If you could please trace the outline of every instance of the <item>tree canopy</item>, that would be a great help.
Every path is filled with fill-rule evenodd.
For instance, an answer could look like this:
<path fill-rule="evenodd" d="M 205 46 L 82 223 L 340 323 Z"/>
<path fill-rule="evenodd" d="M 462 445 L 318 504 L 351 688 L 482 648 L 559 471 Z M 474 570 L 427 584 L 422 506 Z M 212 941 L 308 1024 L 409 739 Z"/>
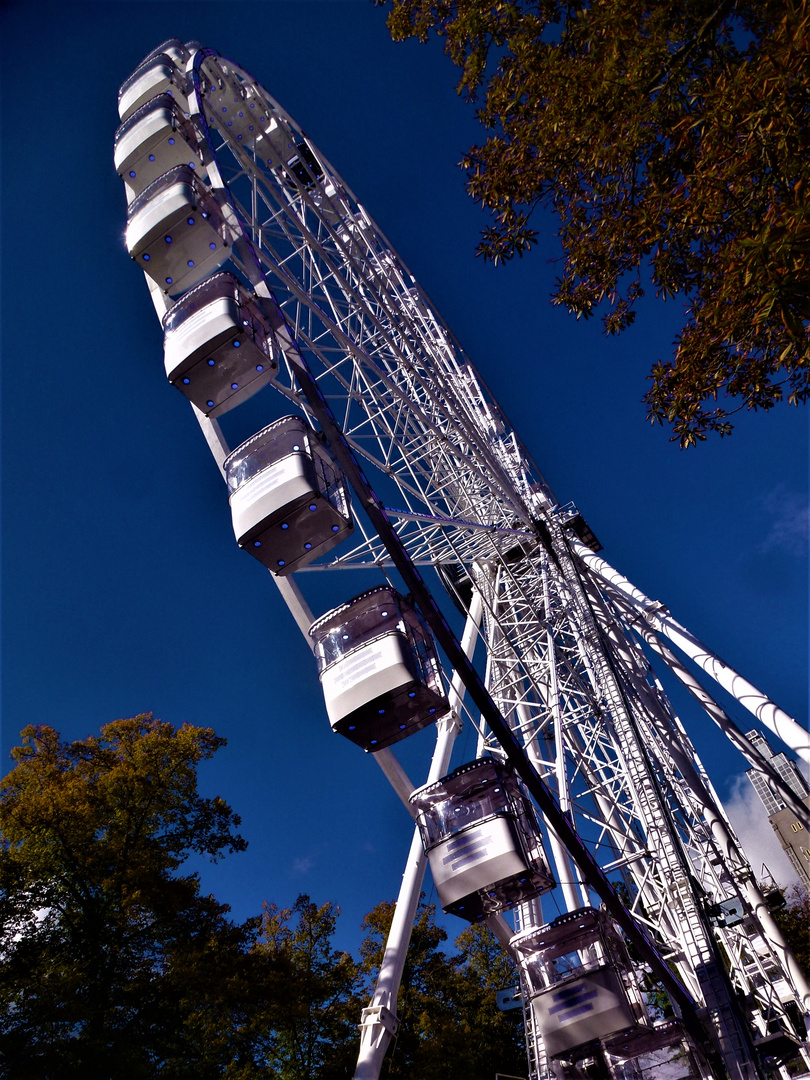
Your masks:
<path fill-rule="evenodd" d="M 525 253 L 537 240 L 533 211 L 556 213 L 563 265 L 552 300 L 582 318 L 602 307 L 604 331 L 614 335 L 633 323 L 637 301 L 649 290 L 663 298 L 684 297 L 686 318 L 671 359 L 654 363 L 645 399 L 650 421 L 671 425 L 672 438 L 685 447 L 713 432 L 730 433 L 730 414 L 741 409 L 768 409 L 784 398 L 794 404 L 807 400 L 810 303 L 810 123 L 810 11 L 807 0 L 684 0 L 676 5 L 627 0 L 375 0 L 391 6 L 388 23 L 393 38 L 426 40 L 433 30 L 445 39 L 445 51 L 461 71 L 458 91 L 481 101 L 477 115 L 488 136 L 463 157 L 468 193 L 493 215 L 478 252 L 497 263 Z"/>
<path fill-rule="evenodd" d="M 405 965 L 397 1006 L 400 1027 L 383 1069 L 383 1076 L 423 1080 L 491 1080 L 492 1074 L 525 1075 L 526 1055 L 521 1011 L 498 1012 L 495 991 L 517 982 L 515 967 L 485 925 L 469 926 L 455 940 L 457 952 L 449 957 L 442 948 L 448 934 L 435 923 L 435 905 L 420 905 Z M 361 946 L 361 962 L 367 974 L 376 978 L 395 905 L 385 901 L 373 909 L 363 921 L 368 934 Z"/>
<path fill-rule="evenodd" d="M 267 903 L 264 914 L 237 924 L 228 918 L 228 907 L 201 893 L 199 878 L 183 866 L 190 854 L 216 859 L 245 848 L 237 816 L 223 800 L 199 795 L 197 768 L 225 743 L 209 729 L 172 725 L 145 715 L 105 725 L 98 736 L 67 743 L 51 727 L 27 727 L 13 756 L 16 765 L 0 783 L 0 1074 L 20 1080 L 219 1080 L 344 1080 L 352 1075 L 357 1058 L 360 1014 L 371 994 L 394 904 L 381 904 L 366 917 L 360 962 L 333 946 L 339 908 L 300 896 L 288 910 Z M 497 1012 L 494 990 L 515 981 L 511 963 L 483 926 L 464 930 L 450 955 L 441 948 L 446 939 L 430 906 L 421 908 L 408 955 L 399 1008 L 401 1032 L 382 1074 L 421 1080 L 489 1080 L 496 1071 L 520 1075 L 525 1063 L 520 1015 Z"/>
<path fill-rule="evenodd" d="M 260 919 L 237 925 L 226 919 L 227 907 L 200 893 L 197 875 L 177 873 L 192 852 L 213 859 L 246 847 L 236 830 L 240 820 L 221 798 L 204 798 L 197 792 L 197 766 L 225 743 L 210 730 L 186 726 L 178 729 L 146 715 L 105 725 L 100 736 L 66 744 L 51 727 L 28 727 L 22 732 L 23 744 L 12 752 L 17 765 L 0 784 L 0 941 L 0 1069 L 4 1075 L 41 1080 L 95 1077 L 249 1078 L 258 1075 L 254 1067 L 268 1011 L 279 996 L 286 969 L 256 950 Z"/>

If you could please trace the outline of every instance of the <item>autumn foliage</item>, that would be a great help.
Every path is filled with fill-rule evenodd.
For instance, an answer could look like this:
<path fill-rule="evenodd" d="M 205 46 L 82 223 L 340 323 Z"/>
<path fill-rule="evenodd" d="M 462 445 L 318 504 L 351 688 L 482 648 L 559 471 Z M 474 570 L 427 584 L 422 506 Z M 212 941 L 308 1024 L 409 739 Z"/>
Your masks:
<path fill-rule="evenodd" d="M 237 817 L 222 799 L 199 795 L 197 767 L 225 744 L 211 729 L 172 725 L 145 715 L 105 725 L 98 736 L 67 743 L 50 727 L 27 727 L 13 756 L 16 765 L 0 783 L 0 1075 L 18 1080 L 220 1080 L 342 1080 L 351 1076 L 358 1057 L 360 1012 L 368 1001 L 393 905 L 383 903 L 367 917 L 360 961 L 333 946 L 339 908 L 301 896 L 286 910 L 267 903 L 263 913 L 239 923 L 230 920 L 227 906 L 201 892 L 199 878 L 183 864 L 191 854 L 213 859 L 245 849 Z M 408 962 L 400 1011 L 402 1022 L 387 1075 L 456 1080 L 489 1080 L 495 1071 L 513 1072 L 523 1053 L 519 1015 L 502 1016 L 495 1007 L 495 986 L 514 977 L 508 960 L 484 930 L 465 931 L 458 940 L 460 955 L 450 956 L 440 948 L 446 937 L 429 907 L 421 909 Z"/>
<path fill-rule="evenodd" d="M 539 236 L 531 215 L 541 208 L 556 214 L 563 266 L 552 300 L 582 318 L 601 310 L 605 332 L 615 334 L 632 324 L 637 303 L 646 292 L 684 299 L 685 319 L 671 359 L 654 364 L 645 398 L 650 421 L 671 425 L 672 437 L 685 447 L 712 432 L 730 433 L 730 414 L 739 409 L 768 409 L 784 398 L 795 405 L 808 397 L 810 293 L 810 123 L 810 9 L 806 0 L 683 0 L 675 5 L 636 0 L 376 0 L 391 7 L 388 24 L 393 38 L 443 36 L 447 54 L 461 70 L 459 91 L 480 102 L 478 116 L 488 136 L 463 158 L 468 193 L 492 214 L 478 252 L 497 263 L 528 252 Z"/>

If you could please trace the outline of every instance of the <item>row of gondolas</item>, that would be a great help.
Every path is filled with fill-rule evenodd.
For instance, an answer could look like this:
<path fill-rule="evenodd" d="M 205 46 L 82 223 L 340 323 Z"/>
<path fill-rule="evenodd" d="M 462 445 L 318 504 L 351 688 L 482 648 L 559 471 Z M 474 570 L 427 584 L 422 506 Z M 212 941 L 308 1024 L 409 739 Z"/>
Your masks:
<path fill-rule="evenodd" d="M 191 48 L 173 39 L 150 54 L 121 88 L 114 160 L 128 199 L 126 242 L 131 257 L 172 302 L 163 320 L 167 378 L 202 412 L 213 419 L 241 403 L 272 380 L 278 369 L 273 333 L 259 299 L 231 259 L 235 236 L 226 189 L 210 185 L 201 150 L 204 134 L 189 114 L 187 74 Z M 390 586 L 368 590 L 318 619 L 310 628 L 329 719 L 333 729 L 373 753 L 431 724 L 448 709 L 433 639 L 415 609 Z M 479 758 L 411 795 L 442 908 L 472 922 L 512 908 L 554 887 L 544 854 L 539 822 L 510 765 L 494 758 Z M 604 912 L 585 908 L 517 935 L 511 944 L 521 961 L 536 1020 L 549 1056 L 562 1062 L 583 1059 L 597 1044 L 620 1058 L 636 1057 L 660 1039 L 660 1031 L 650 1026 L 620 933 Z M 323 439 L 301 416 L 283 416 L 231 452 L 224 464 L 237 543 L 278 576 L 290 573 L 336 546 L 353 531 L 347 486 Z M 241 99 L 210 87 L 220 125 L 237 125 L 234 137 L 275 149 L 268 162 L 282 184 L 311 184 L 320 173 L 310 148 L 272 137 L 280 126 L 247 91 Z M 296 168 L 302 157 L 310 167 Z"/>

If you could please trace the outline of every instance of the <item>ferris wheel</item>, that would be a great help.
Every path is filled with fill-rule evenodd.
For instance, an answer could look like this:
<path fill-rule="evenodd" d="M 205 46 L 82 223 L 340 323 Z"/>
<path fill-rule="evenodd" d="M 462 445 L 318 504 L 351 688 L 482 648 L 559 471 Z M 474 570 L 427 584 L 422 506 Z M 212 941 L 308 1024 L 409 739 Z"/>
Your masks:
<path fill-rule="evenodd" d="M 697 754 L 650 666 L 642 642 L 678 677 L 808 829 L 808 809 L 670 647 L 713 678 L 799 754 L 810 755 L 802 728 L 604 561 L 599 543 L 574 504 L 560 505 L 487 388 L 419 286 L 350 189 L 291 118 L 247 72 L 210 49 L 172 39 L 151 52 L 121 87 L 114 162 L 127 192 L 127 248 L 144 273 L 163 329 L 166 377 L 188 399 L 227 485 L 236 542 L 266 567 L 315 655 L 330 725 L 377 761 L 417 824 L 376 991 L 362 1018 L 357 1080 L 375 1079 L 397 1028 L 396 997 L 422 880 L 428 864 L 442 908 L 470 922 L 485 921 L 517 962 L 532 1078 L 600 1076 L 652 1080 L 668 1062 L 683 1078 L 793 1076 L 808 1072 L 810 987 L 787 948 Z M 377 583 L 328 612 L 310 611 L 306 598 L 308 575 L 362 567 Z M 433 724 L 436 751 L 417 787 L 406 777 L 391 747 Z M 218 419 L 250 400 L 268 402 L 263 425 L 237 446 L 229 447 Z M 476 758 L 451 767 L 453 744 L 462 722 L 477 731 Z M 644 990 L 653 984 L 669 997 L 675 1020 L 657 1018 Z M 466 619 L 459 641 L 446 614 L 453 605 Z"/>

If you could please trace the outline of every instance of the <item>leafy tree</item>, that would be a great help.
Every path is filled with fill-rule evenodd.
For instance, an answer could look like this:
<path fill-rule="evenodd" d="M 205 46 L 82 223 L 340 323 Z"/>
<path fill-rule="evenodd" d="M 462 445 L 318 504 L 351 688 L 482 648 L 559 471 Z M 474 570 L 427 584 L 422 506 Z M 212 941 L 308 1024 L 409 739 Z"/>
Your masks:
<path fill-rule="evenodd" d="M 810 894 L 807 889 L 800 885 L 794 885 L 787 893 L 787 904 L 783 907 L 775 909 L 772 914 L 783 934 L 787 943 L 806 975 L 810 979 Z"/>
<path fill-rule="evenodd" d="M 525 1074 L 526 1061 L 520 1013 L 499 1013 L 495 1001 L 495 990 L 514 983 L 516 975 L 512 964 L 485 926 L 469 927 L 455 940 L 460 953 L 449 957 L 441 948 L 448 935 L 435 924 L 435 905 L 422 905 L 418 913 L 406 961 L 397 1007 L 400 1024 L 395 1043 L 383 1067 L 383 1075 L 419 1080 L 490 1080 L 496 1071 L 518 1075 Z M 361 947 L 362 964 L 372 977 L 378 972 L 394 909 L 393 903 L 385 902 L 377 906 L 363 921 L 368 934 Z"/>
<path fill-rule="evenodd" d="M 810 313 L 810 123 L 810 8 L 807 0 L 682 0 L 678 4 L 631 0 L 375 0 L 391 6 L 388 24 L 393 37 L 427 39 L 432 29 L 445 38 L 445 51 L 462 71 L 458 91 L 482 100 L 478 116 L 489 137 L 464 156 L 468 192 L 494 217 L 478 250 L 496 263 L 523 254 L 537 241 L 529 220 L 536 207 L 556 212 L 564 264 L 552 300 L 584 318 L 605 304 L 604 330 L 613 335 L 633 323 L 635 304 L 649 287 L 660 297 L 684 296 L 688 304 L 672 360 L 654 365 L 646 399 L 650 421 L 672 424 L 672 438 L 685 447 L 711 432 L 730 433 L 729 415 L 739 409 L 768 409 L 785 396 L 795 405 L 810 394 L 808 332 Z"/>
<path fill-rule="evenodd" d="M 214 859 L 247 846 L 235 830 L 240 820 L 221 798 L 204 798 L 197 792 L 197 766 L 225 743 L 210 730 L 186 726 L 179 729 L 145 715 L 103 726 L 100 736 L 66 744 L 51 727 L 27 727 L 12 755 L 17 764 L 0 785 L 0 1072 L 16 1078 L 192 1078 L 224 1077 L 247 1080 L 260 1075 L 263 1033 L 286 972 L 255 948 L 261 920 L 235 925 L 226 918 L 227 907 L 200 893 L 197 876 L 177 873 L 192 852 Z"/>
<path fill-rule="evenodd" d="M 264 918 L 262 951 L 290 973 L 283 995 L 284 1007 L 275 1018 L 273 1038 L 269 1061 L 278 1080 L 334 1080 L 351 1076 L 356 1063 L 359 1044 L 358 1024 L 363 1001 L 359 993 L 360 970 L 349 954 L 335 950 L 331 944 L 340 910 L 329 902 L 319 907 L 306 895 L 300 895 L 291 909 L 280 910 L 274 905 L 267 905 Z"/>

